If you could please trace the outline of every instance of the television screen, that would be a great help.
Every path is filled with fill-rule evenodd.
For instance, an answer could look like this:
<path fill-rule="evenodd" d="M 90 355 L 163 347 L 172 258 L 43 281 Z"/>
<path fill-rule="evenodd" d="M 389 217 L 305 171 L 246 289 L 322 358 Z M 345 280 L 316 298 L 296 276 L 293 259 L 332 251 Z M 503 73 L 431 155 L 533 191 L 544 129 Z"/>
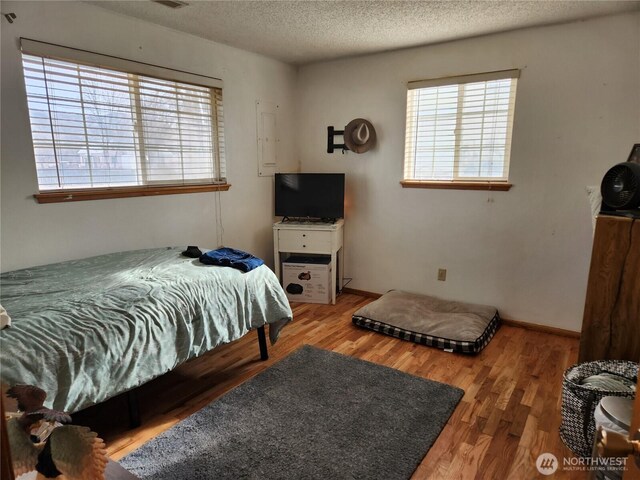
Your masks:
<path fill-rule="evenodd" d="M 345 174 L 307 173 L 297 173 L 295 174 L 275 174 L 275 215 L 286 217 L 308 217 L 328 219 L 342 218 L 344 214 L 344 200 Z"/>

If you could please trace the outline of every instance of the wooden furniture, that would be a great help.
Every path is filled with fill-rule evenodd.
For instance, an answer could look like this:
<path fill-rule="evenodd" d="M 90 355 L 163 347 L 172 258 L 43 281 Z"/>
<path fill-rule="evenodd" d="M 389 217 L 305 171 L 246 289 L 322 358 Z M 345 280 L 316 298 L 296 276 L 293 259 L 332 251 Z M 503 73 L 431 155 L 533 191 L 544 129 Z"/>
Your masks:
<path fill-rule="evenodd" d="M 626 463 L 628 470 L 624 473 L 623 480 L 640 480 L 640 457 L 637 455 L 628 455 Z M 634 405 L 632 421 L 630 431 L 630 439 L 635 440 L 640 440 L 640 395 L 636 395 Z"/>
<path fill-rule="evenodd" d="M 125 469 L 119 464 L 110 459 L 108 463 L 105 470 L 104 480 L 139 480 L 139 478 L 131 473 Z M 37 473 L 35 470 L 20 477 L 19 476 L 20 480 L 37 480 Z"/>
<path fill-rule="evenodd" d="M 331 296 L 332 304 L 336 304 L 336 288 L 342 289 L 342 279 L 344 270 L 343 233 L 344 219 L 339 219 L 335 223 L 305 222 L 278 222 L 273 225 L 274 239 L 274 253 L 275 273 L 282 283 L 281 269 L 282 253 L 320 254 L 331 256 Z"/>
<path fill-rule="evenodd" d="M 637 449 L 640 444 L 640 395 L 636 395 L 635 400 L 631 399 L 624 399 L 633 404 L 632 409 L 628 411 L 629 405 L 619 404 L 622 407 L 619 418 L 626 414 L 630 415 L 630 427 L 627 433 L 619 433 L 611 432 L 604 428 L 597 436 L 597 442 L 594 446 L 594 459 L 596 455 L 616 458 L 619 463 L 620 459 L 625 459 L 625 463 L 621 465 L 622 475 L 619 470 L 611 472 L 603 465 L 606 468 L 591 471 L 588 480 L 600 479 L 603 478 L 607 479 L 640 480 L 640 451 Z"/>
<path fill-rule="evenodd" d="M 0 421 L 1 425 L 0 436 L 0 478 L 7 480 L 14 480 L 14 475 L 9 445 L 8 440 L 8 436 L 6 424 L 3 394 L 0 398 Z"/>
<path fill-rule="evenodd" d="M 640 219 L 600 215 L 597 220 L 586 298 L 579 352 L 579 362 L 604 359 L 618 359 L 636 361 L 640 360 Z"/>
<path fill-rule="evenodd" d="M 4 402 L 5 398 L 5 393 L 7 386 L 3 383 L 0 398 L 0 419 L 1 425 L 0 452 L 0 462 L 1 466 L 0 473 L 0 479 L 5 480 L 14 480 L 15 478 L 11 457 L 6 424 L 6 418 Z M 139 478 L 125 469 L 119 464 L 110 459 L 109 460 L 105 470 L 105 480 L 136 480 Z M 33 471 L 18 477 L 22 480 L 35 480 L 37 476 L 37 472 Z"/>

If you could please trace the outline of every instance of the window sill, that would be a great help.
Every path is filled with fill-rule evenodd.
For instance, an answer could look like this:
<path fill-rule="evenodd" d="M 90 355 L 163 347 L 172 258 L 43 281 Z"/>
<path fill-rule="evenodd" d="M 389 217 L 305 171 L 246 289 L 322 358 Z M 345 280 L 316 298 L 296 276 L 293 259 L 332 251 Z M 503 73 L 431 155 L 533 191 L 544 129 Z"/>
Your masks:
<path fill-rule="evenodd" d="M 441 189 L 475 190 L 509 191 L 513 185 L 511 183 L 503 182 L 475 182 L 453 181 L 430 181 L 408 180 L 404 180 L 400 182 L 403 188 L 418 188 Z"/>
<path fill-rule="evenodd" d="M 151 186 L 119 187 L 69 190 L 59 190 L 43 192 L 33 195 L 38 203 L 60 203 L 76 201 L 82 201 L 145 196 L 153 196 L 179 194 L 196 193 L 218 191 L 227 191 L 232 186 L 229 184 L 202 184 L 200 185 Z"/>

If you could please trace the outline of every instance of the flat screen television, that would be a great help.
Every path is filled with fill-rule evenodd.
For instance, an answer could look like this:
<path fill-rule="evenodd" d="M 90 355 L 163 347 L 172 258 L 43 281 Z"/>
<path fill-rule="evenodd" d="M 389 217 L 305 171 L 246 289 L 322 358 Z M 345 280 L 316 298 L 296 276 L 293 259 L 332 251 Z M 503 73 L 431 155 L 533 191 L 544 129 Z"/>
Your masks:
<path fill-rule="evenodd" d="M 345 174 L 339 173 L 295 173 L 287 174 L 275 174 L 275 215 L 285 217 L 305 217 L 325 219 L 335 219 L 344 217 L 344 206 Z"/>

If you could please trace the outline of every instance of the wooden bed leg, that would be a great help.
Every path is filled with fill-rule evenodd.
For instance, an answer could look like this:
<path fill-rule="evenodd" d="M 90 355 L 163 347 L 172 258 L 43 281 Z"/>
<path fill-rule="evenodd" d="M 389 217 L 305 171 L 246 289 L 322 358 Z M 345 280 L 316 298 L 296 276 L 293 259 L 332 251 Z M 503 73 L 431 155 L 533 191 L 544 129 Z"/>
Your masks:
<path fill-rule="evenodd" d="M 129 414 L 129 427 L 132 429 L 139 427 L 141 424 L 138 399 L 137 394 L 135 390 L 129 390 L 127 393 L 127 399 Z"/>
<path fill-rule="evenodd" d="M 265 329 L 264 325 L 257 329 L 259 347 L 260 351 L 260 357 L 263 361 L 268 359 L 268 353 L 266 340 Z"/>

